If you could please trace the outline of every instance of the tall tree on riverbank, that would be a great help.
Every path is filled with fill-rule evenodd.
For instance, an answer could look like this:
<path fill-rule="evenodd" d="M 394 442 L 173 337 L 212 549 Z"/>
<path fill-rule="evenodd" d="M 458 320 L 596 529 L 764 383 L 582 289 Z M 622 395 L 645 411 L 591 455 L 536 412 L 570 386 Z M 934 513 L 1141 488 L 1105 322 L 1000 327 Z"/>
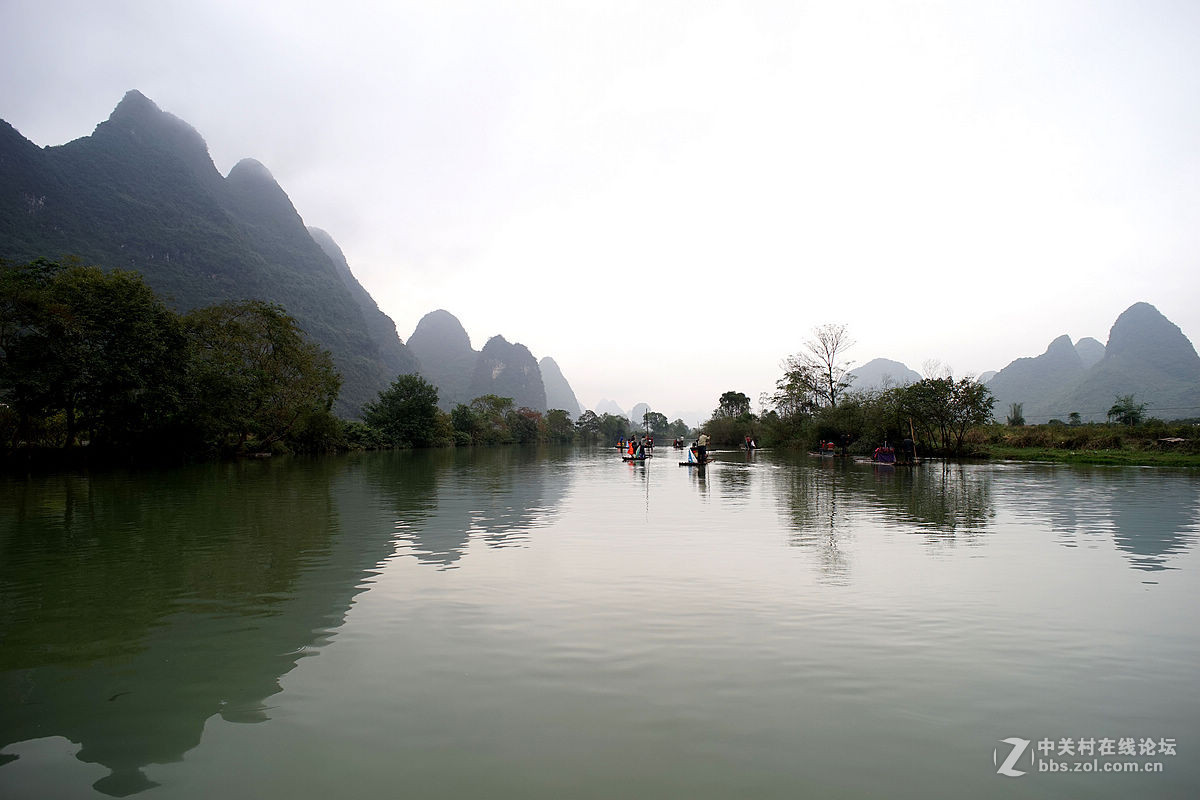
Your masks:
<path fill-rule="evenodd" d="M 379 394 L 378 399 L 364 406 L 364 422 L 382 433 L 393 447 L 422 447 L 434 444 L 446 437 L 439 423 L 438 389 L 415 373 L 398 376 L 391 386 Z"/>
<path fill-rule="evenodd" d="M 844 358 L 845 351 L 854 345 L 844 324 L 826 324 L 813 329 L 813 338 L 805 342 L 802 351 L 788 357 L 785 362 L 785 376 L 776 384 L 792 405 L 803 406 L 807 404 L 836 407 L 838 400 L 851 384 L 850 368 L 854 362 Z"/>
<path fill-rule="evenodd" d="M 305 337 L 297 323 L 282 307 L 256 300 L 197 309 L 183 317 L 190 345 L 189 379 L 191 420 L 209 446 L 245 448 L 254 440 L 254 449 L 269 448 L 294 433 L 313 417 L 330 415 L 341 383 L 330 354 Z"/>
<path fill-rule="evenodd" d="M 178 319 L 135 273 L 75 265 L 65 266 L 39 259 L 26 265 L 0 264 L 0 401 L 10 406 L 17 414 L 16 439 L 27 443 L 71 447 L 81 438 L 98 448 L 127 448 L 146 445 L 179 414 L 183 337 Z M 45 426 L 57 417 L 62 427 L 53 431 Z"/>
<path fill-rule="evenodd" d="M 1113 406 L 1107 411 L 1107 419 L 1111 422 L 1116 422 L 1123 425 L 1136 426 L 1142 422 L 1147 407 L 1147 403 L 1137 403 L 1133 394 L 1116 396 Z"/>
<path fill-rule="evenodd" d="M 892 390 L 898 394 L 902 411 L 910 419 L 927 448 L 948 452 L 961 453 L 966 433 L 971 427 L 989 422 L 995 400 L 987 388 L 971 377 L 956 380 L 951 376 L 924 379 L 908 386 Z"/>

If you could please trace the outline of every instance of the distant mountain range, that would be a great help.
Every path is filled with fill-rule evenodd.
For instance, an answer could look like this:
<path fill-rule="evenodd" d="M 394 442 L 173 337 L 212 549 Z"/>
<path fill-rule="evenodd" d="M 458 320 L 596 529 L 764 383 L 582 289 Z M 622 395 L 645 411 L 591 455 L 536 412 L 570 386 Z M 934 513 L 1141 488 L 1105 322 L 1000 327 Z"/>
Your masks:
<path fill-rule="evenodd" d="M 1002 420 L 1013 402 L 1022 403 L 1023 417 L 1030 423 L 1041 423 L 1053 418 L 1065 420 L 1074 411 L 1085 421 L 1102 421 L 1118 396 L 1133 394 L 1137 402 L 1147 403 L 1146 415 L 1168 419 L 1200 416 L 1200 356 L 1182 331 L 1151 305 L 1140 301 L 1121 314 L 1111 327 L 1107 346 L 1085 337 L 1073 345 L 1066 334 L 1055 339 L 1041 356 L 1015 360 L 987 383 L 997 400 L 994 414 Z"/>
<path fill-rule="evenodd" d="M 1149 303 L 1138 302 L 1121 314 L 1111 328 L 1107 346 L 1088 336 L 1073 343 L 1068 334 L 1057 337 L 1040 356 L 1017 359 L 998 372 L 988 372 L 979 376 L 995 396 L 994 418 L 1004 421 L 1013 403 L 1020 403 L 1025 421 L 1031 424 L 1057 419 L 1067 421 L 1071 412 L 1078 412 L 1083 421 L 1103 421 L 1117 397 L 1133 394 L 1136 402 L 1147 403 L 1146 414 L 1168 420 L 1200 416 L 1200 357 L 1183 332 Z M 920 380 L 920 375 L 899 362 L 878 358 L 853 370 L 853 389 L 877 388 Z"/>
<path fill-rule="evenodd" d="M 515 406 L 541 411 L 560 409 L 568 411 L 574 421 L 582 410 L 570 385 L 553 359 L 546 356 L 539 363 L 523 344 L 509 342 L 502 336 L 492 336 L 480 351 L 473 350 L 468 334 L 457 317 L 445 310 L 437 310 L 424 315 L 408 340 L 409 349 L 420 359 L 422 375 L 439 389 L 439 405 L 445 410 L 487 394 L 513 398 Z"/>
<path fill-rule="evenodd" d="M 853 378 L 851 389 L 878 389 L 899 385 L 903 385 L 921 380 L 921 375 L 900 362 L 884 358 L 876 358 L 850 371 Z"/>
<path fill-rule="evenodd" d="M 284 191 L 261 162 L 245 158 L 223 178 L 214 166 L 203 138 L 189 124 L 163 111 L 141 93 L 131 90 L 91 135 L 60 146 L 39 148 L 0 120 L 0 257 L 13 261 L 81 259 L 84 263 L 139 272 L 153 289 L 179 312 L 227 301 L 258 299 L 282 305 L 316 343 L 330 351 L 344 380 L 336 412 L 353 418 L 400 374 L 422 372 L 440 389 L 444 406 L 489 393 L 513 397 L 517 405 L 546 411 L 547 395 L 537 362 L 525 348 L 496 336 L 476 355 L 456 319 L 451 326 L 426 332 L 420 343 L 421 359 L 398 338 L 396 326 L 355 278 L 340 248 L 324 230 L 307 228 Z M 554 364 L 554 397 L 575 415 L 579 411 L 568 383 Z"/>

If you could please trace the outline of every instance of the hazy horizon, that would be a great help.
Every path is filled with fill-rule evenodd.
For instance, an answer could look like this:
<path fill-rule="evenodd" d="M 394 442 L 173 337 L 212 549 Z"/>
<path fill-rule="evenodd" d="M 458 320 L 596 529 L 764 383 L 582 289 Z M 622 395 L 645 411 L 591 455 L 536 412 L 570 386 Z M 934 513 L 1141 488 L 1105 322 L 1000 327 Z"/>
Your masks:
<path fill-rule="evenodd" d="M 308 225 L 326 229 L 344 251 L 352 270 L 406 340 L 424 314 L 442 307 L 460 319 L 476 349 L 497 333 L 557 362 L 584 408 L 609 398 L 626 410 L 641 401 L 671 417 L 709 413 L 724 390 L 744 391 L 756 403 L 818 324 L 845 323 L 857 344 L 846 355 L 858 364 L 887 357 L 920 372 L 933 359 L 963 375 L 1001 369 L 1016 358 L 1039 355 L 1058 335 L 1106 341 L 1116 316 L 1137 301 L 1152 303 L 1191 339 L 1200 328 L 1200 282 L 1194 278 L 1199 202 L 1200 5 L 1166 2 L 1100 6 L 1079 2 L 939 6 L 924 4 L 631 4 L 374 4 L 353 2 L 322 10 L 284 4 L 51 2 L 7 4 L 0 60 L 9 79 L 0 94 L 0 116 L 41 147 L 86 137 L 131 88 L 198 130 L 222 175 L 247 156 L 266 164 Z"/>

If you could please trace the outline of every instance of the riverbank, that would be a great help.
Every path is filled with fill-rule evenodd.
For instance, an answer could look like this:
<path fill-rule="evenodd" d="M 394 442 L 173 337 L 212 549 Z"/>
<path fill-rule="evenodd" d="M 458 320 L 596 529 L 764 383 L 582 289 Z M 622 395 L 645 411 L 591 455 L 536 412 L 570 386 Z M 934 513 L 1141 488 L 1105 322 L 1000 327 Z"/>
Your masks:
<path fill-rule="evenodd" d="M 1036 447 L 1014 447 L 992 446 L 981 450 L 979 455 L 990 460 L 1033 461 L 1106 465 L 1200 468 L 1200 454 L 1172 452 L 1159 452 L 1129 449 L 1072 450 Z"/>
<path fill-rule="evenodd" d="M 1200 428 L 1188 422 L 1164 423 L 1160 421 L 1152 421 L 1135 427 L 1095 423 L 1079 425 L 1048 424 L 1044 425 L 1014 426 L 993 425 L 974 429 L 968 433 L 965 443 L 971 455 L 991 459 L 1096 464 L 1200 468 Z"/>

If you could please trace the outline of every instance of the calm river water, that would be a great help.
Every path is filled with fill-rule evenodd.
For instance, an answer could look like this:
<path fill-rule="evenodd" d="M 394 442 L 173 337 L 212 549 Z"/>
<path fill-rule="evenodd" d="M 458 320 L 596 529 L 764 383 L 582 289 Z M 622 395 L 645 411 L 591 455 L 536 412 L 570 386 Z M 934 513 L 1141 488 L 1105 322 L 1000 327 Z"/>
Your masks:
<path fill-rule="evenodd" d="M 1062 798 L 1195 797 L 1200 790 L 1200 474 L 1162 470 L 999 464 L 888 469 L 792 454 L 723 452 L 703 471 L 681 467 L 669 448 L 645 464 L 622 464 L 615 450 L 506 448 L 271 460 L 176 470 L 0 479 L 0 797 L 293 798 Z"/>

